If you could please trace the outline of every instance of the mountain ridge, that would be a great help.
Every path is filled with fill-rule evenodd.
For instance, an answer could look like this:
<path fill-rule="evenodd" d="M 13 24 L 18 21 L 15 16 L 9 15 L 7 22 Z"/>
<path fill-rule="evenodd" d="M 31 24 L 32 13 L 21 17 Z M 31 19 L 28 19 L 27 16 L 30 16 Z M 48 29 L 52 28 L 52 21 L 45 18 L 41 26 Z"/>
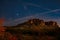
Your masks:
<path fill-rule="evenodd" d="M 59 28 L 58 24 L 56 23 L 58 22 L 52 21 L 45 22 L 44 20 L 36 19 L 31 19 L 23 23 L 19 24 L 15 25 L 17 26 L 11 26 L 7 28 L 9 28 L 8 31 L 11 27 L 11 29 L 18 30 L 18 29 L 21 30 L 27 30 L 25 29 L 30 30 L 28 29 L 35 31 L 37 30 L 38 32 L 41 28 L 41 30 L 45 29 L 46 30 L 54 30 Z"/>

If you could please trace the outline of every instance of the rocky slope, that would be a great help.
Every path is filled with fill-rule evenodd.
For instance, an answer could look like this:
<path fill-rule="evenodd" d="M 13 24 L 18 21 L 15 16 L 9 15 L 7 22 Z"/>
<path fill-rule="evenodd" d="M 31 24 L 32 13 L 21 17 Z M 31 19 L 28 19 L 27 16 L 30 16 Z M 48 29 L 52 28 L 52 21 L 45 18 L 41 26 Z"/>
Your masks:
<path fill-rule="evenodd" d="M 39 36 L 40 37 L 40 36 L 43 36 L 44 39 L 44 35 L 46 37 L 49 36 L 50 37 L 50 36 L 57 39 L 56 40 L 60 37 L 60 29 L 57 23 L 57 22 L 54 22 L 54 21 L 48 21 L 48 22 L 46 22 L 44 20 L 40 20 L 40 19 L 32 19 L 27 21 L 21 24 L 19 24 L 15 26 L 12 26 L 12 27 L 6 27 L 6 32 L 9 32 L 13 34 L 18 35 L 19 36 L 20 34 L 22 34 L 22 36 L 26 37 L 27 35 L 30 35 L 30 36 L 27 36 L 30 37 L 31 36 L 32 37 L 31 35 L 34 35 L 34 37 Z M 19 34 L 19 35 L 18 34 Z M 43 40 L 43 39 L 42 40 Z"/>
<path fill-rule="evenodd" d="M 11 29 L 9 28 L 17 30 L 19 29 L 20 30 L 24 30 L 22 29 L 26 30 L 30 30 L 29 29 L 34 31 L 35 29 L 35 31 L 38 30 L 39 31 L 44 29 L 49 30 L 51 30 L 59 28 L 58 24 L 56 22 L 52 21 L 44 22 L 44 20 L 34 19 L 30 19 L 32 20 L 29 20 L 21 24 L 19 24 L 15 26 L 11 27 L 7 27 L 7 28 Z"/>

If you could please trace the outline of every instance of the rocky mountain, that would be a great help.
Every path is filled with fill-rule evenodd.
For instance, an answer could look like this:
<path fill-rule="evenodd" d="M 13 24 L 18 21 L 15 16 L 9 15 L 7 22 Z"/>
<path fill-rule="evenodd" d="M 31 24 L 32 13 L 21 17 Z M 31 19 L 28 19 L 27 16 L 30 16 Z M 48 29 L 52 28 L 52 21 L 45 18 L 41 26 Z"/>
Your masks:
<path fill-rule="evenodd" d="M 55 40 L 56 40 L 60 39 L 60 28 L 57 23 L 58 22 L 53 21 L 49 21 L 45 22 L 44 20 L 36 19 L 31 19 L 23 23 L 19 24 L 18 24 L 15 26 L 10 26 L 12 27 L 5 26 L 6 28 L 6 32 L 8 32 L 12 34 L 13 35 L 15 35 L 20 36 L 17 38 L 21 39 L 19 37 L 21 37 L 21 35 L 27 40 L 48 40 L 46 39 L 50 40 L 48 39 L 50 36 L 50 39 Z M 22 37 L 22 39 L 23 39 L 23 38 Z"/>
<path fill-rule="evenodd" d="M 26 31 L 24 30 L 35 31 L 40 31 L 38 32 L 45 31 L 43 32 L 48 31 L 54 31 L 59 29 L 59 27 L 57 23 L 53 21 L 44 22 L 44 20 L 36 19 L 32 19 L 30 20 L 29 20 L 21 24 L 19 24 L 15 26 L 11 27 L 7 27 L 7 30 L 18 30 L 18 31 L 22 30 Z"/>

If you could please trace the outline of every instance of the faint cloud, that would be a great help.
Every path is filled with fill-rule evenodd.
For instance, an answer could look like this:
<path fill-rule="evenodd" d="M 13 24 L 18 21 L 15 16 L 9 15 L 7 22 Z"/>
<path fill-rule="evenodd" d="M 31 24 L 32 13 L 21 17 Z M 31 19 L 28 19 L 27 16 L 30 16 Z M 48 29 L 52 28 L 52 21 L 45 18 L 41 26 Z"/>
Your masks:
<path fill-rule="evenodd" d="M 25 21 L 33 18 L 37 18 L 47 20 L 52 20 L 57 22 L 60 23 L 60 19 L 59 18 L 57 19 L 51 19 L 53 18 L 49 19 L 50 18 L 47 19 L 44 15 L 52 12 L 56 12 L 60 11 L 60 9 L 56 9 L 54 10 L 53 10 L 45 12 L 38 14 L 33 15 L 20 18 L 10 21 L 7 22 L 7 24 L 12 25 L 10 24 L 15 24 L 25 22 Z M 17 15 L 19 15 L 18 12 Z M 42 18 L 42 16 L 43 16 L 43 17 Z"/>
<path fill-rule="evenodd" d="M 29 3 L 24 3 L 24 5 L 27 5 L 37 7 L 41 8 L 45 10 L 50 10 L 52 9 L 45 8 L 37 4 Z"/>

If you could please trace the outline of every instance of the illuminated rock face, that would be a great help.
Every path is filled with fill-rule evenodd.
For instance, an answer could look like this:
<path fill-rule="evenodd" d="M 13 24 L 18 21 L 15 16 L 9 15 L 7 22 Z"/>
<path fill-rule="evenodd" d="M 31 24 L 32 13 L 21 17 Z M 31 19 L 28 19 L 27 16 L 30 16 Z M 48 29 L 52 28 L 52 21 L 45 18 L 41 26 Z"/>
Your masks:
<path fill-rule="evenodd" d="M 40 25 L 45 25 L 45 22 L 42 20 L 36 19 L 32 19 L 26 22 L 29 24 Z"/>
<path fill-rule="evenodd" d="M 52 21 L 47 21 L 49 22 L 45 22 L 45 25 L 55 27 L 53 26 L 58 26 L 58 24 L 56 22 Z"/>
<path fill-rule="evenodd" d="M 58 24 L 56 22 L 52 21 L 50 21 L 49 24 L 53 26 L 56 26 Z"/>
<path fill-rule="evenodd" d="M 33 24 L 37 23 L 41 20 L 37 19 L 32 19 L 28 21 L 28 23 Z"/>

